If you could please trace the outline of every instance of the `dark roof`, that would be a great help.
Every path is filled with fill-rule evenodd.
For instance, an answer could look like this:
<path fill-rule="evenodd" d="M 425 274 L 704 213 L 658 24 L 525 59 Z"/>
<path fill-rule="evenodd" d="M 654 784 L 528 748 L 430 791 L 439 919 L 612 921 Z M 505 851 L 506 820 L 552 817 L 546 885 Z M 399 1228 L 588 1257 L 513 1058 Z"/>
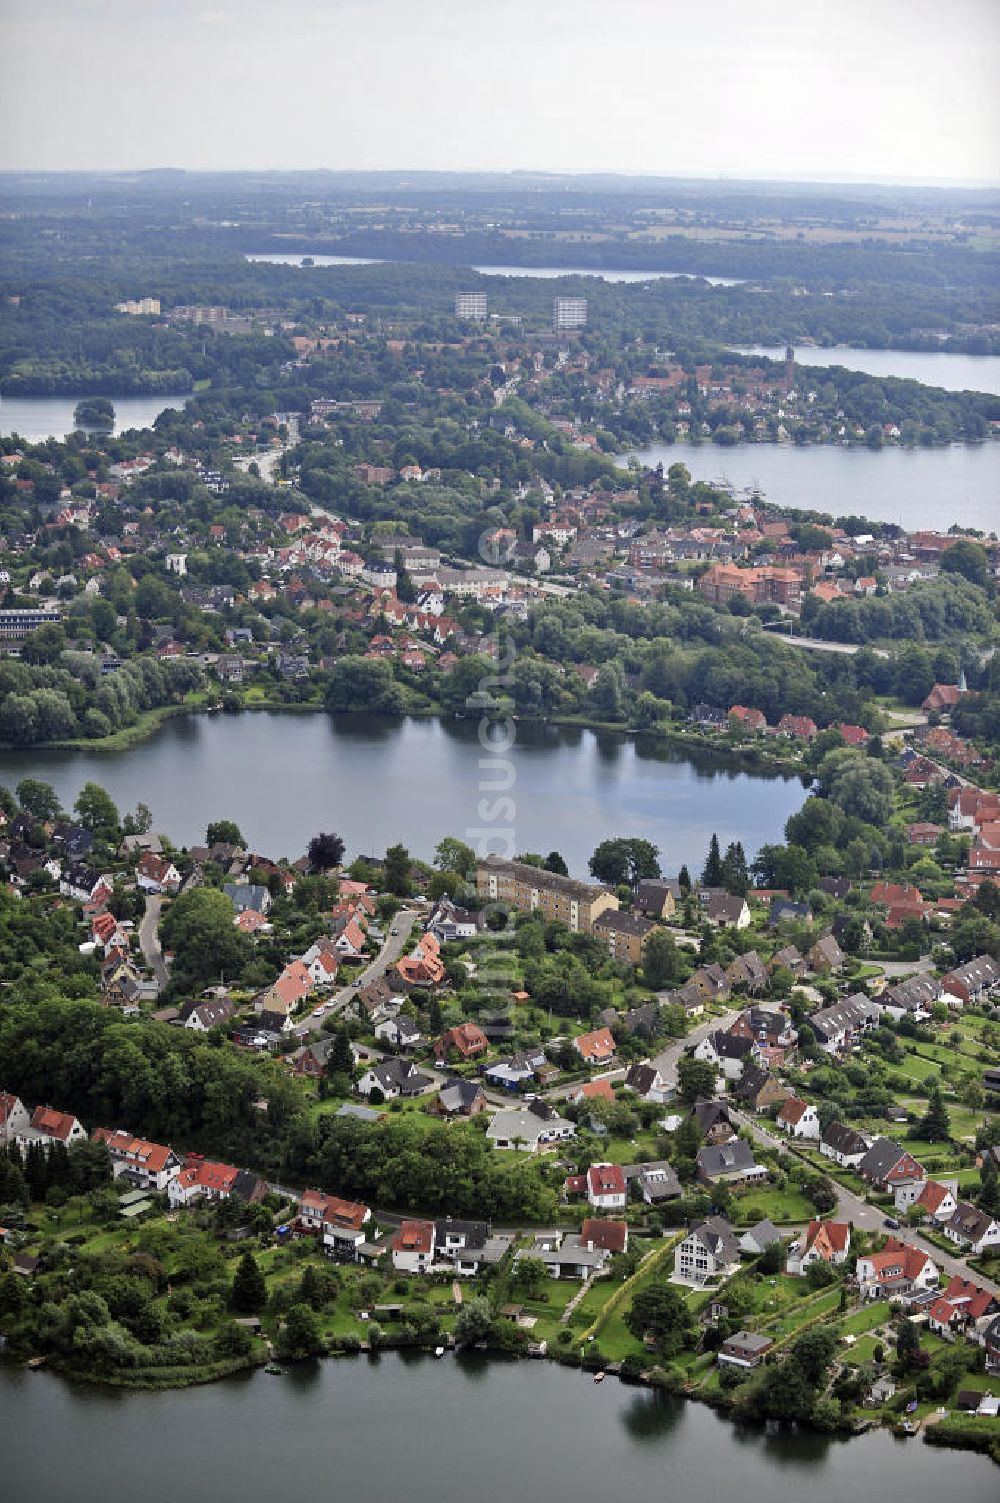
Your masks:
<path fill-rule="evenodd" d="M 838 1152 L 849 1155 L 864 1154 L 868 1149 L 868 1143 L 864 1136 L 852 1127 L 840 1122 L 834 1122 L 829 1124 L 822 1134 L 822 1140 Z"/>
<path fill-rule="evenodd" d="M 718 1145 L 706 1145 L 699 1150 L 695 1160 L 702 1174 L 710 1178 L 747 1171 L 755 1166 L 756 1162 L 752 1147 L 743 1139 L 735 1138 L 726 1143 Z"/>
<path fill-rule="evenodd" d="M 732 1127 L 732 1123 L 727 1105 L 724 1101 L 716 1100 L 700 1100 L 695 1103 L 692 1109 L 692 1114 L 696 1120 L 703 1138 L 720 1121 Z"/>
<path fill-rule="evenodd" d="M 749 1064 L 744 1069 L 740 1077 L 735 1083 L 735 1095 L 739 1101 L 753 1101 L 771 1077 L 768 1069 L 764 1066 Z"/>

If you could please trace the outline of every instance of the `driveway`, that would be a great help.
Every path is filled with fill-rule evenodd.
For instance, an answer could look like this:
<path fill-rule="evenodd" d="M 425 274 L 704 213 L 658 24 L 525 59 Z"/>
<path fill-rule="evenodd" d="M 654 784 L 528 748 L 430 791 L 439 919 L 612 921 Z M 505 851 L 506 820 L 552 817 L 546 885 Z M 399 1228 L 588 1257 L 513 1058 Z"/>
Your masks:
<path fill-rule="evenodd" d="M 326 1019 L 343 1011 L 354 998 L 360 988 L 381 977 L 408 947 L 412 928 L 421 916 L 416 910 L 404 909 L 399 911 L 391 921 L 390 930 L 377 957 L 372 961 L 356 980 L 336 993 L 323 1018 L 308 1017 L 295 1028 L 296 1035 L 302 1040 L 320 1032 Z"/>
<path fill-rule="evenodd" d="M 1000 1300 L 1000 1286 L 969 1267 L 961 1257 L 944 1252 L 914 1229 L 908 1227 L 903 1223 L 898 1235 L 908 1243 L 919 1248 L 930 1256 L 941 1271 L 943 1283 L 956 1274 L 989 1290 Z M 837 1192 L 838 1199 L 836 1214 L 841 1218 L 868 1232 L 883 1231 L 885 1219 L 889 1213 L 881 1207 L 874 1206 L 865 1199 L 837 1182 L 831 1175 L 831 1180 Z M 816 1167 L 800 1153 L 792 1141 L 769 1132 L 753 1117 L 734 1109 L 730 1103 L 731 1116 L 742 1126 L 748 1128 L 755 1139 L 771 1149 L 783 1149 L 800 1157 L 815 1171 Z"/>
<path fill-rule="evenodd" d="M 141 951 L 146 965 L 152 973 L 161 993 L 166 987 L 170 977 L 163 957 L 158 934 L 158 925 L 163 903 L 163 894 L 146 894 L 144 912 L 140 922 L 138 934 Z"/>

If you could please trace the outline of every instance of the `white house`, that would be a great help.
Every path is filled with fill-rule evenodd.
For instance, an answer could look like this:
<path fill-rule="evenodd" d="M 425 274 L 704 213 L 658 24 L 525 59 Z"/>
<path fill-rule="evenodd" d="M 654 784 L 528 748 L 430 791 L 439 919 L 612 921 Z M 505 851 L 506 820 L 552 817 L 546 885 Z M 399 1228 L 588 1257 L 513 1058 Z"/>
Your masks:
<path fill-rule="evenodd" d="M 939 1268 L 925 1252 L 891 1237 L 880 1251 L 857 1258 L 856 1275 L 863 1298 L 871 1299 L 899 1297 L 905 1298 L 916 1292 L 937 1287 L 939 1280 Z"/>
<path fill-rule="evenodd" d="M 958 1208 L 957 1189 L 957 1180 L 950 1182 L 910 1180 L 898 1185 L 895 1190 L 895 1208 L 899 1211 L 906 1211 L 915 1206 L 924 1212 L 928 1217 L 942 1225 L 951 1220 Z"/>
<path fill-rule="evenodd" d="M 179 1156 L 168 1146 L 139 1139 L 120 1129 L 97 1128 L 93 1134 L 94 1139 L 106 1144 L 110 1156 L 113 1179 L 123 1178 L 137 1188 L 162 1192 L 181 1170 L 182 1162 Z"/>
<path fill-rule="evenodd" d="M 820 1136 L 820 1125 L 816 1106 L 792 1095 L 783 1102 L 777 1116 L 777 1125 L 790 1137 L 801 1139 L 818 1140 Z"/>
<path fill-rule="evenodd" d="M 404 1220 L 390 1244 L 393 1268 L 398 1272 L 411 1273 L 422 1273 L 428 1270 L 434 1262 L 435 1250 L 435 1226 L 433 1222 Z"/>
<path fill-rule="evenodd" d="M 413 1019 L 401 1012 L 398 1016 L 384 1020 L 376 1025 L 374 1032 L 375 1038 L 399 1049 L 409 1049 L 418 1047 L 422 1040 L 420 1029 Z"/>
<path fill-rule="evenodd" d="M 943 1226 L 944 1234 L 952 1241 L 975 1256 L 979 1256 L 987 1249 L 1000 1247 L 1000 1220 L 970 1204 L 959 1201 L 953 1215 Z"/>
<path fill-rule="evenodd" d="M 851 1234 L 851 1224 L 813 1219 L 805 1230 L 791 1245 L 787 1262 L 788 1274 L 804 1275 L 813 1262 L 821 1261 L 833 1266 L 838 1266 L 846 1261 L 850 1252 Z"/>
<path fill-rule="evenodd" d="M 728 1080 L 738 1080 L 746 1062 L 755 1060 L 759 1054 L 759 1047 L 756 1040 L 717 1030 L 708 1035 L 698 1043 L 693 1052 L 695 1059 L 712 1064 Z"/>
<path fill-rule="evenodd" d="M 497 1149 L 512 1149 L 533 1153 L 544 1151 L 574 1136 L 575 1130 L 573 1123 L 563 1118 L 545 1102 L 537 1098 L 522 1108 L 500 1109 L 487 1127 L 487 1137 Z"/>
<path fill-rule="evenodd" d="M 30 1115 L 20 1099 L 12 1094 L 0 1092 L 0 1143 L 6 1144 L 15 1141 L 30 1125 Z"/>
<path fill-rule="evenodd" d="M 31 1114 L 28 1125 L 17 1133 L 15 1140 L 23 1149 L 34 1143 L 41 1143 L 46 1150 L 57 1142 L 68 1147 L 75 1142 L 87 1141 L 87 1133 L 81 1123 L 71 1114 L 57 1111 L 48 1107 L 38 1106 Z"/>
<path fill-rule="evenodd" d="M 839 1122 L 833 1122 L 821 1134 L 819 1146 L 821 1154 L 831 1159 L 842 1167 L 854 1168 L 858 1166 L 871 1145 L 868 1137 L 847 1125 Z"/>
<path fill-rule="evenodd" d="M 729 1277 L 740 1264 L 740 1252 L 737 1237 L 730 1223 L 721 1217 L 713 1216 L 693 1226 L 675 1250 L 673 1279 L 687 1284 L 704 1285 L 711 1279 Z"/>
<path fill-rule="evenodd" d="M 606 1210 L 620 1210 L 625 1208 L 628 1196 L 626 1179 L 621 1165 L 605 1163 L 591 1165 L 587 1172 L 587 1200 L 595 1209 Z"/>

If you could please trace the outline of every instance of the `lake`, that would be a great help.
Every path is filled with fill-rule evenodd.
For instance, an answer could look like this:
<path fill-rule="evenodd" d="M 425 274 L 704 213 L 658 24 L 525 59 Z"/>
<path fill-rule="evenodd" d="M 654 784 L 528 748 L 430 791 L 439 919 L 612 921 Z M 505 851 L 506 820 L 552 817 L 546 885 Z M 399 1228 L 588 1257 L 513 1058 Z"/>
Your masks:
<path fill-rule="evenodd" d="M 73 414 L 81 395 L 36 397 L 0 397 L 0 437 L 15 433 L 32 442 L 41 442 L 51 438 L 63 440 L 75 429 Z M 169 407 L 182 408 L 190 394 L 183 393 L 111 398 L 115 408 L 114 434 L 118 434 L 130 428 L 148 428 L 160 413 Z"/>
<path fill-rule="evenodd" d="M 847 346 L 828 347 L 798 346 L 795 352 L 797 364 L 808 367 L 840 366 L 880 377 L 896 377 L 914 380 L 950 391 L 972 391 L 1000 395 L 1000 355 L 977 355 L 939 351 L 874 350 Z M 738 353 L 761 355 L 784 363 L 785 347 L 743 346 L 735 348 Z"/>
<path fill-rule="evenodd" d="M 786 507 L 822 510 L 837 516 L 864 515 L 874 520 L 896 523 L 909 530 L 924 528 L 946 529 L 955 522 L 990 533 L 1000 529 L 1000 443 L 993 441 L 978 445 L 955 444 L 936 448 L 887 447 L 880 450 L 835 445 L 745 444 L 727 447 L 710 444 L 654 444 L 633 454 L 644 465 L 684 463 L 696 480 L 727 480 L 738 490 L 757 487 L 766 500 Z M 615 461 L 625 466 L 631 454 Z"/>
<path fill-rule="evenodd" d="M 319 830 L 335 830 L 345 839 L 349 854 L 380 853 L 400 839 L 425 860 L 445 833 L 479 844 L 479 829 L 511 830 L 516 851 L 561 851 L 573 874 L 584 878 L 592 849 L 608 835 L 648 836 L 660 847 L 664 869 L 674 873 L 683 862 L 700 871 L 713 829 L 724 845 L 739 838 L 751 858 L 762 843 L 780 839 L 784 823 L 806 797 L 799 779 L 749 774 L 706 753 L 691 759 L 662 744 L 575 728 L 520 724 L 512 753 L 514 813 L 479 808 L 499 798 L 497 770 L 482 771 L 476 721 L 249 712 L 242 715 L 193 716 L 167 722 L 153 739 L 121 752 L 51 751 L 0 752 L 0 781 L 10 786 L 29 774 L 51 782 L 68 809 L 88 779 L 105 786 L 123 812 L 143 800 L 153 809 L 154 827 L 184 846 L 202 841 L 209 820 L 234 818 L 255 850 L 295 859 Z"/>
<path fill-rule="evenodd" d="M 740 1503 L 866 1503 L 928 1503 L 948 1496 L 969 1503 L 996 1503 L 998 1469 L 985 1457 L 892 1438 L 882 1431 L 844 1442 L 809 1433 L 736 1427 L 707 1407 L 609 1381 L 597 1387 L 585 1374 L 546 1363 L 489 1361 L 480 1356 L 383 1355 L 303 1364 L 282 1378 L 259 1374 L 183 1391 L 129 1394 L 71 1385 L 44 1373 L 0 1369 L 0 1454 L 5 1491 L 10 1498 L 63 1499 L 92 1503 L 174 1503 L 175 1498 L 237 1503 L 293 1497 L 303 1503 L 323 1503 L 331 1497 L 386 1500 L 402 1495 L 411 1503 L 507 1503 L 542 1497 L 546 1503 L 601 1503 L 626 1498 L 682 1503 L 738 1496 Z"/>
<path fill-rule="evenodd" d="M 496 265 L 476 265 L 469 269 L 488 276 L 523 277 L 550 279 L 565 277 L 592 277 L 612 283 L 636 283 L 660 279 L 672 279 L 684 276 L 700 276 L 697 272 L 658 271 L 623 269 L 548 267 L 531 267 Z M 301 267 L 303 258 L 309 256 L 316 267 L 388 264 L 383 259 L 330 255 L 309 252 L 269 253 L 245 253 L 245 259 L 249 261 Z M 741 285 L 744 279 L 702 276 L 702 280 L 712 284 L 728 286 Z"/>

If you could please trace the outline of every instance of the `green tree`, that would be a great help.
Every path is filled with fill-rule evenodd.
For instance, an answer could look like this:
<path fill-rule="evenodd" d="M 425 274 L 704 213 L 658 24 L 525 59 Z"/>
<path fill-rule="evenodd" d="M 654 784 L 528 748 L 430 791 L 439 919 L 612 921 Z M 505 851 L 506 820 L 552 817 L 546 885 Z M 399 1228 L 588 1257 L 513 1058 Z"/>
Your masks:
<path fill-rule="evenodd" d="M 345 845 L 340 836 L 334 833 L 321 832 L 310 840 L 307 851 L 307 856 L 310 872 L 322 873 L 340 866 L 343 861 Z"/>
<path fill-rule="evenodd" d="M 953 542 L 940 556 L 940 567 L 942 572 L 958 574 L 983 589 L 988 588 L 991 576 L 989 558 L 983 546 L 970 539 L 960 539 Z"/>
<path fill-rule="evenodd" d="M 474 851 L 468 844 L 453 836 L 446 836 L 436 845 L 434 863 L 440 873 L 448 872 L 457 873 L 464 877 L 475 869 L 476 859 Z"/>
<path fill-rule="evenodd" d="M 28 777 L 19 781 L 15 789 L 18 802 L 22 810 L 40 820 L 48 822 L 57 819 L 61 813 L 60 801 L 54 789 L 51 785 L 33 777 Z"/>
<path fill-rule="evenodd" d="M 242 849 L 245 845 L 244 838 L 238 824 L 231 820 L 225 819 L 220 819 L 209 823 L 206 832 L 206 844 L 210 847 L 217 844 L 228 844 Z"/>
<path fill-rule="evenodd" d="M 602 841 L 595 850 L 589 861 L 590 873 L 611 887 L 628 884 L 634 891 L 640 881 L 659 877 L 661 873 L 657 847 L 646 839 L 631 837 L 614 837 Z"/>
<path fill-rule="evenodd" d="M 277 1338 L 278 1355 L 285 1360 L 301 1360 L 322 1352 L 324 1348 L 320 1327 L 315 1312 L 305 1303 L 296 1303 L 288 1311 Z"/>
<path fill-rule="evenodd" d="M 642 966 L 646 982 L 652 989 L 659 989 L 675 985 L 680 979 L 683 968 L 678 949 L 673 937 L 666 929 L 656 928 L 649 935 L 644 946 Z"/>
<path fill-rule="evenodd" d="M 400 843 L 387 848 L 384 864 L 384 880 L 387 891 L 402 897 L 408 896 L 412 890 L 411 873 L 412 859 L 405 846 Z"/>
<path fill-rule="evenodd" d="M 625 1316 L 625 1326 L 638 1341 L 650 1336 L 663 1356 L 673 1356 L 681 1349 L 692 1326 L 692 1317 L 681 1294 L 668 1283 L 650 1285 L 638 1292 Z"/>
<path fill-rule="evenodd" d="M 713 832 L 710 841 L 708 853 L 702 874 L 702 884 L 707 887 L 721 887 L 723 880 L 723 866 L 717 834 Z"/>
<path fill-rule="evenodd" d="M 455 1339 L 461 1345 L 474 1345 L 490 1339 L 493 1329 L 493 1319 L 489 1303 L 485 1298 L 478 1296 L 464 1302 L 457 1317 L 455 1325 Z"/>
<path fill-rule="evenodd" d="M 711 1099 L 714 1093 L 717 1075 L 716 1068 L 710 1062 L 697 1060 L 692 1055 L 682 1055 L 678 1062 L 678 1096 L 683 1101 L 690 1104 L 701 1099 Z"/>
<path fill-rule="evenodd" d="M 199 886 L 180 895 L 165 913 L 160 927 L 163 943 L 175 954 L 173 979 L 178 988 L 198 990 L 221 977 L 232 979 L 240 974 L 251 953 L 246 938 L 234 927 L 232 903 L 220 890 Z"/>
<path fill-rule="evenodd" d="M 249 1315 L 258 1313 L 266 1305 L 267 1294 L 265 1280 L 252 1253 L 248 1250 L 240 1260 L 232 1282 L 231 1297 L 233 1307 L 242 1314 Z"/>
<path fill-rule="evenodd" d="M 96 783 L 87 782 L 82 789 L 75 803 L 74 808 L 81 825 L 103 839 L 112 840 L 116 837 L 119 829 L 119 814 L 116 806 L 108 793 Z"/>
<path fill-rule="evenodd" d="M 950 1118 L 939 1086 L 936 1082 L 930 1089 L 927 1111 L 913 1130 L 913 1137 L 926 1141 L 945 1141 L 950 1139 Z"/>

